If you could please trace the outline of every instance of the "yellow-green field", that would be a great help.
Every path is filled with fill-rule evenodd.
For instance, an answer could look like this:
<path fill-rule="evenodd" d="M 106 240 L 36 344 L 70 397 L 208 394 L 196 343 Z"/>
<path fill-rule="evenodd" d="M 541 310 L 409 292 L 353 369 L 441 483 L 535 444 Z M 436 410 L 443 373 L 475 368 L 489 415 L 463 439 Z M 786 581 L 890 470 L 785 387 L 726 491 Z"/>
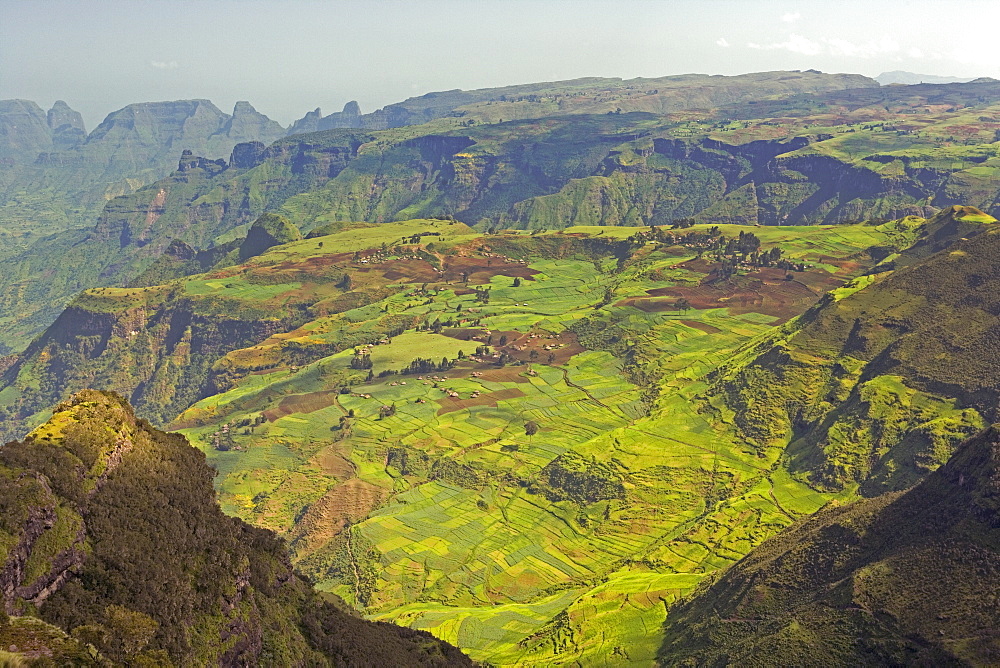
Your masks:
<path fill-rule="evenodd" d="M 862 251 L 913 232 L 891 226 L 720 228 L 729 237 L 748 230 L 807 269 L 776 283 L 750 269 L 723 291 L 708 284 L 700 255 L 687 246 L 640 245 L 623 264 L 608 256 L 586 257 L 571 244 L 593 237 L 625 241 L 637 228 L 571 228 L 557 235 L 501 235 L 504 248 L 524 248 L 524 264 L 494 252 L 486 279 L 405 280 L 405 256 L 382 284 L 365 283 L 378 300 L 324 315 L 226 358 L 235 375 L 231 388 L 197 403 L 176 421 L 218 470 L 217 487 L 225 510 L 290 538 L 295 562 L 320 588 L 337 594 L 373 617 L 429 630 L 490 665 L 650 665 L 660 644 L 659 630 L 671 604 L 705 577 L 739 558 L 770 535 L 837 497 L 817 492 L 787 473 L 780 445 L 759 449 L 741 440 L 724 406 L 704 398 L 710 374 L 749 342 L 774 334 L 776 326 L 872 265 Z M 260 267 L 285 267 L 283 277 L 265 285 L 268 300 L 310 286 L 309 280 L 293 281 L 295 262 L 363 248 L 350 231 L 282 246 L 255 261 Z M 442 267 L 479 257 L 498 238 L 453 232 L 443 220 L 387 225 L 378 239 L 394 242 L 432 226 L 454 238 L 435 242 Z M 246 286 L 209 276 L 185 284 L 192 295 L 220 289 L 244 300 Z M 456 360 L 449 366 L 418 374 L 395 374 L 416 358 Z M 324 350 L 349 336 L 351 345 L 292 364 L 288 350 Z M 356 347 L 368 345 L 372 370 L 351 368 Z M 691 290 L 696 307 L 674 308 L 671 289 Z M 788 292 L 792 278 L 797 285 L 792 302 L 770 296 Z M 448 320 L 438 334 L 427 330 L 432 322 Z M 215 446 L 224 431 L 234 447 Z M 476 298 L 488 286 L 488 303 Z M 390 321 L 403 330 L 387 334 Z"/>

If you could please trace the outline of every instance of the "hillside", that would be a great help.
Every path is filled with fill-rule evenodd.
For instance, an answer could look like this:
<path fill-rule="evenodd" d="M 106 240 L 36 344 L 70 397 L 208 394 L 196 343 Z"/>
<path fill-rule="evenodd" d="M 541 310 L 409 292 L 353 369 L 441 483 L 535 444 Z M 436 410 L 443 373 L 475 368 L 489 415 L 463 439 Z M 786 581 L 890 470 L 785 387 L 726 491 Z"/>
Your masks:
<path fill-rule="evenodd" d="M 313 132 L 336 128 L 356 128 L 379 130 L 422 124 L 451 115 L 473 121 L 495 123 L 504 120 L 522 120 L 569 114 L 597 114 L 641 111 L 662 114 L 694 110 L 706 111 L 722 106 L 807 94 L 817 94 L 844 89 L 878 88 L 878 84 L 870 78 L 854 74 L 827 74 L 813 70 L 752 73 L 732 76 L 693 74 L 631 79 L 589 77 L 565 81 L 543 82 L 473 90 L 438 91 L 411 98 L 368 114 L 361 114 L 356 103 L 348 103 L 342 111 L 324 117 L 318 108 L 293 124 L 291 132 Z"/>
<path fill-rule="evenodd" d="M 961 444 L 950 461 L 906 493 L 892 493 L 840 507 L 831 506 L 769 540 L 670 613 L 661 658 L 663 665 L 995 665 L 1000 659 L 1000 607 L 996 586 L 1000 571 L 1000 431 L 994 425 Z"/>
<path fill-rule="evenodd" d="M 228 159 L 235 144 L 258 140 L 268 144 L 285 135 L 285 129 L 244 102 L 237 102 L 231 115 L 223 112 L 206 100 L 136 103 L 111 113 L 87 135 L 80 115 L 60 100 L 46 113 L 31 101 L 0 100 L 0 238 L 5 242 L 0 257 L 27 246 L 44 236 L 91 225 L 109 199 L 131 192 L 169 174 L 184 149 L 212 159 Z"/>
<path fill-rule="evenodd" d="M 237 142 L 225 156 L 215 152 L 237 136 L 278 131 L 247 105 L 229 117 L 206 101 L 131 106 L 86 136 L 65 104 L 46 114 L 24 102 L 0 107 L 34 133 L 7 163 L 13 176 L 50 168 L 22 157 L 51 144 L 57 171 L 73 154 L 110 172 L 129 172 L 127 152 L 100 148 L 135 143 L 145 165 L 162 160 L 183 142 L 204 140 L 204 150 L 183 150 L 170 175 L 136 179 L 85 227 L 29 226 L 29 236 L 0 252 L 0 431 L 24 441 L 0 448 L 17 496 L 2 548 L 10 551 L 0 588 L 15 613 L 31 598 L 54 627 L 15 619 L 77 654 L 86 641 L 108 653 L 148 650 L 107 634 L 126 625 L 145 629 L 150 661 L 162 650 L 184 662 L 303 663 L 335 649 L 343 601 L 365 617 L 428 632 L 490 666 L 726 663 L 717 641 L 733 640 L 732 662 L 786 650 L 794 662 L 989 663 L 991 617 L 932 563 L 974 553 L 979 560 L 955 566 L 975 582 L 995 574 L 995 547 L 980 488 L 943 491 L 944 480 L 989 476 L 1000 395 L 997 363 L 1000 233 L 1000 81 L 880 86 L 864 78 L 807 71 L 724 77 L 694 75 L 640 80 L 592 79 L 423 95 L 366 115 L 353 103 L 333 116 L 311 111 L 281 139 Z M 193 528 L 159 564 L 138 556 L 135 568 L 163 569 L 189 606 L 177 611 L 145 590 L 113 544 L 149 544 L 131 518 L 150 514 L 170 531 Z M 429 637 L 344 617 L 345 623 L 389 633 L 388 650 L 462 659 Z M 163 483 L 132 516 L 117 495 L 99 511 L 89 499 L 115 493 L 110 470 L 130 472 L 123 491 Z M 956 620 L 934 629 L 917 591 L 955 591 Z M 132 465 L 77 421 L 111 421 L 114 442 L 144 443 Z M 205 639 L 222 627 L 235 638 L 215 655 Z M 155 460 L 189 468 L 180 481 L 148 464 Z M 903 584 L 894 572 L 927 566 L 927 577 Z M 156 502 L 176 493 L 199 501 L 198 506 Z M 810 640 L 831 623 L 830 645 Z M 333 612 L 321 622 L 303 607 Z M 773 577 L 775 592 L 753 589 Z"/>
<path fill-rule="evenodd" d="M 712 393 L 746 438 L 761 448 L 788 443 L 791 470 L 805 475 L 814 487 L 830 490 L 858 487 L 866 496 L 907 487 L 950 457 L 956 437 L 968 436 L 984 423 L 997 420 L 998 374 L 993 353 L 995 336 L 1000 329 L 996 296 L 996 259 L 1000 250 L 1000 232 L 994 219 L 970 207 L 951 207 L 929 220 L 916 244 L 896 261 L 909 265 L 890 273 L 869 275 L 847 289 L 833 292 L 790 326 L 762 340 L 720 369 L 713 382 Z"/>
<path fill-rule="evenodd" d="M 324 117 L 318 108 L 286 129 L 257 111 L 247 102 L 237 102 L 231 115 L 222 112 L 206 99 L 136 103 L 111 113 L 91 133 L 86 135 L 81 116 L 60 100 L 46 113 L 30 100 L 0 100 L 0 234 L 23 246 L 44 234 L 90 224 L 106 200 L 166 176 L 183 149 L 213 160 L 228 158 L 233 147 L 240 142 L 259 141 L 267 145 L 283 136 L 340 128 L 379 130 L 422 124 L 444 117 L 462 117 L 468 122 L 496 122 L 498 118 L 519 119 L 570 113 L 604 113 L 608 111 L 653 111 L 659 114 L 790 95 L 878 85 L 861 75 L 777 72 L 730 77 L 695 75 L 630 80 L 594 78 L 465 91 L 432 92 L 363 115 L 354 101 L 337 113 Z"/>
<path fill-rule="evenodd" d="M 417 220 L 360 227 L 276 245 L 245 263 L 175 280 L 167 285 L 87 290 L 7 371 L 0 396 L 8 429 L 45 419 L 42 409 L 80 387 L 95 385 L 129 395 L 142 415 L 179 429 L 209 456 L 223 510 L 289 539 L 294 564 L 322 590 L 333 592 L 375 617 L 428 630 L 492 664 L 549 665 L 555 658 L 588 662 L 615 647 L 640 663 L 656 656 L 664 606 L 798 517 L 853 492 L 815 491 L 779 463 L 781 448 L 754 449 L 706 396 L 711 374 L 739 348 L 808 309 L 827 291 L 842 286 L 919 238 L 927 221 L 912 219 L 903 224 L 785 227 L 695 226 L 674 228 L 581 227 L 553 232 L 484 234 L 452 220 Z"/>
<path fill-rule="evenodd" d="M 839 223 L 929 215 L 940 207 L 967 203 L 996 214 L 998 207 L 996 133 L 1000 131 L 1000 85 L 989 82 L 840 90 L 743 101 L 697 112 L 584 113 L 586 106 L 546 111 L 533 102 L 525 120 L 449 115 L 423 124 L 378 131 L 343 129 L 291 136 L 268 146 L 253 142 L 238 145 L 227 162 L 185 152 L 172 175 L 110 202 L 91 229 L 75 229 L 6 249 L 0 272 L 0 345 L 19 351 L 54 318 L 72 295 L 84 287 L 130 285 L 175 239 L 202 252 L 240 237 L 257 217 L 268 210 L 285 215 L 305 232 L 330 223 L 382 222 L 449 215 L 480 229 L 555 229 L 575 225 L 663 225 L 690 218 L 698 222 L 778 225 Z M 678 91 L 699 91 L 692 78 L 675 81 Z M 26 280 L 40 271 L 50 272 L 45 282 Z M 562 115 L 534 119 L 535 111 Z M 502 101 L 490 100 L 483 109 L 493 110 Z M 610 97 L 618 104 L 629 87 Z"/>
<path fill-rule="evenodd" d="M 700 79 L 696 76 L 617 83 L 595 80 L 537 85 L 536 92 L 504 100 L 499 88 L 476 92 L 478 102 L 455 108 L 465 92 L 425 95 L 412 109 L 434 110 L 426 118 L 410 115 L 406 126 L 384 130 L 342 129 L 295 135 L 266 146 L 267 139 L 232 146 L 240 135 L 269 125 L 248 107 L 230 117 L 201 102 L 191 108 L 136 105 L 113 115 L 73 152 L 98 156 L 77 165 L 91 175 L 126 169 L 131 153 L 115 158 L 106 142 L 137 143 L 158 162 L 166 159 L 155 141 L 191 146 L 172 175 L 107 203 L 94 226 L 64 231 L 73 215 L 49 226 L 30 199 L 10 199 L 0 227 L 12 235 L 0 255 L 0 351 L 20 350 L 56 316 L 73 294 L 86 287 L 130 285 L 176 239 L 198 251 L 234 240 L 266 210 L 285 215 L 304 231 L 332 223 L 379 222 L 448 215 L 480 229 L 553 229 L 576 225 L 662 225 L 689 218 L 698 222 L 778 225 L 852 222 L 929 214 L 944 206 L 967 203 L 996 214 L 1000 83 L 843 88 L 858 81 L 806 72 Z M 122 129 L 132 116 L 144 119 L 143 144 Z M 682 101 L 646 104 L 648 88 Z M 555 85 L 558 105 L 539 92 Z M 40 190 L 36 183 L 31 193 L 58 193 L 63 186 Z M 40 271 L 49 272 L 45 282 L 28 280 Z M 60 157 L 56 170 L 77 163 Z M 125 192 L 147 181 L 136 176 Z M 76 203 L 102 201 L 74 195 Z M 149 122 L 154 107 L 164 118 Z M 221 146 L 230 159 L 214 158 Z M 497 112 L 509 104 L 519 111 Z"/>
<path fill-rule="evenodd" d="M 0 447 L 0 507 L 0 591 L 5 612 L 0 620 L 0 641 L 4 648 L 33 657 L 50 657 L 61 665 L 97 665 L 95 650 L 117 665 L 186 665 L 472 665 L 459 651 L 424 634 L 363 621 L 316 595 L 289 567 L 283 544 L 272 534 L 221 514 L 211 486 L 212 474 L 203 456 L 179 436 L 159 432 L 135 417 L 125 400 L 111 394 L 85 390 L 57 407 L 51 419 L 20 441 Z M 39 624 L 34 614 L 57 628 Z"/>

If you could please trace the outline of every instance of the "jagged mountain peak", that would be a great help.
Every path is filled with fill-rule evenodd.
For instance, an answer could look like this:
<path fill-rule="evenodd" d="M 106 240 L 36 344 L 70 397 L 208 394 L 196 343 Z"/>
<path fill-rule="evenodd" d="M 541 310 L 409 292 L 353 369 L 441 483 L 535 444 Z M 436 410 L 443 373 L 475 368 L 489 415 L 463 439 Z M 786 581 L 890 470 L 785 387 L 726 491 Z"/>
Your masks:
<path fill-rule="evenodd" d="M 77 130 L 81 133 L 85 133 L 85 125 L 81 114 L 73 109 L 63 100 L 57 100 L 47 112 L 47 119 L 49 127 L 55 131 L 69 129 Z"/>

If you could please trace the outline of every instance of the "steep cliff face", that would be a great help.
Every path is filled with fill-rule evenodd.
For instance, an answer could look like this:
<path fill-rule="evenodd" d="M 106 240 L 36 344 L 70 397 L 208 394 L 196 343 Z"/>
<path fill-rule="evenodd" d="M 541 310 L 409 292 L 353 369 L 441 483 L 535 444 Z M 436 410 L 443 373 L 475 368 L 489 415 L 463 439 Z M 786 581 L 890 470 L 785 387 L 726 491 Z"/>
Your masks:
<path fill-rule="evenodd" d="M 80 113 L 73 110 L 63 100 L 57 100 L 47 114 L 47 121 L 53 137 L 53 147 L 57 150 L 66 150 L 78 145 L 86 139 L 86 131 L 83 119 Z"/>
<path fill-rule="evenodd" d="M 112 113 L 87 136 L 81 115 L 60 100 L 45 114 L 32 102 L 9 100 L 0 102 L 0 138 L 0 159 L 5 160 L 3 177 L 0 181 L 0 204 L 18 200 L 18 193 L 33 192 L 35 200 L 42 198 L 49 205 L 29 207 L 37 219 L 61 222 L 60 228 L 89 224 L 109 198 L 128 193 L 169 173 L 183 149 L 213 159 L 228 158 L 236 143 L 255 141 L 270 143 L 286 134 L 281 126 L 258 112 L 247 102 L 237 102 L 232 115 L 225 114 L 205 99 L 133 104 Z"/>
<path fill-rule="evenodd" d="M 168 166 L 176 159 L 179 149 L 186 149 L 211 158 L 226 158 L 237 143 L 248 141 L 272 142 L 284 134 L 280 126 L 257 112 L 246 102 L 237 102 L 232 115 L 225 114 L 208 100 L 184 100 L 178 101 L 133 104 L 110 114 L 87 138 L 80 150 L 84 157 L 96 164 L 103 162 L 106 170 L 113 174 L 126 174 L 135 179 L 136 165 L 147 165 L 155 176 L 162 175 L 164 166 Z M 120 149 L 129 146 L 129 152 L 126 156 Z M 131 165 L 122 164 L 122 160 L 131 160 Z"/>
<path fill-rule="evenodd" d="M 211 471 L 201 454 L 182 437 L 154 430 L 136 417 L 127 403 L 116 395 L 88 390 L 57 406 L 50 420 L 22 440 L 0 447 L 0 581 L 0 602 L 6 613 L 0 617 L 0 638 L 5 646 L 67 661 L 87 643 L 116 665 L 143 662 L 231 666 L 256 665 L 472 665 L 458 650 L 423 633 L 362 621 L 323 601 L 290 567 L 282 543 L 272 534 L 223 515 L 214 500 Z M 16 647 L 28 636 L 31 624 L 16 616 L 31 612 L 73 635 L 49 646 Z"/>
<path fill-rule="evenodd" d="M 101 289 L 83 294 L 60 315 L 56 322 L 21 355 L 19 363 L 6 370 L 5 381 L 24 388 L 15 401 L 5 406 L 8 427 L 84 387 L 97 386 L 125 394 L 141 413 L 162 424 L 192 402 L 216 389 L 210 375 L 213 363 L 229 351 L 249 346 L 287 329 L 303 316 L 297 305 L 275 310 L 232 302 L 198 298 L 177 289 L 158 287 L 129 289 Z"/>
<path fill-rule="evenodd" d="M 56 316 L 74 294 L 88 287 L 130 284 L 161 256 L 175 239 L 206 251 L 216 237 L 232 228 L 249 224 L 293 195 L 319 186 L 340 173 L 357 155 L 358 147 L 371 135 L 337 131 L 327 135 L 311 135 L 283 140 L 266 149 L 261 142 L 242 143 L 233 149 L 230 164 L 184 151 L 172 175 L 134 193 L 108 202 L 92 230 L 73 230 L 54 235 L 1 263 L 0 308 L 20 316 L 1 328 L 7 341 L 21 349 Z M 45 281 L 28 278 L 45 275 Z M 213 264 L 201 265 L 201 271 Z"/>

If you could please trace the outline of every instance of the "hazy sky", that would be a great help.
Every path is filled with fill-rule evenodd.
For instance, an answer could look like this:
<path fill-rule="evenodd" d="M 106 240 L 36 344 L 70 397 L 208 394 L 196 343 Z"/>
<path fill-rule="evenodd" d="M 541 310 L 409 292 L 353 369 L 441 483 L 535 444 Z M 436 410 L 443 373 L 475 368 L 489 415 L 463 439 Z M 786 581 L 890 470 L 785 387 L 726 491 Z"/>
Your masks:
<path fill-rule="evenodd" d="M 730 74 L 780 69 L 807 69 L 875 75 L 892 69 L 940 75 L 1000 77 L 1000 52 L 991 35 L 1000 20 L 999 0 L 866 0 L 862 2 L 741 0 L 377 0 L 357 1 L 169 0 L 0 0 L 0 98 L 30 98 L 46 108 L 60 98 L 84 114 L 89 131 L 108 113 L 131 102 L 206 97 L 228 112 L 236 100 L 248 100 L 260 111 L 285 125 L 319 105 L 328 114 L 354 98 L 365 112 L 424 92 L 593 76 L 650 77 L 691 72 Z"/>

